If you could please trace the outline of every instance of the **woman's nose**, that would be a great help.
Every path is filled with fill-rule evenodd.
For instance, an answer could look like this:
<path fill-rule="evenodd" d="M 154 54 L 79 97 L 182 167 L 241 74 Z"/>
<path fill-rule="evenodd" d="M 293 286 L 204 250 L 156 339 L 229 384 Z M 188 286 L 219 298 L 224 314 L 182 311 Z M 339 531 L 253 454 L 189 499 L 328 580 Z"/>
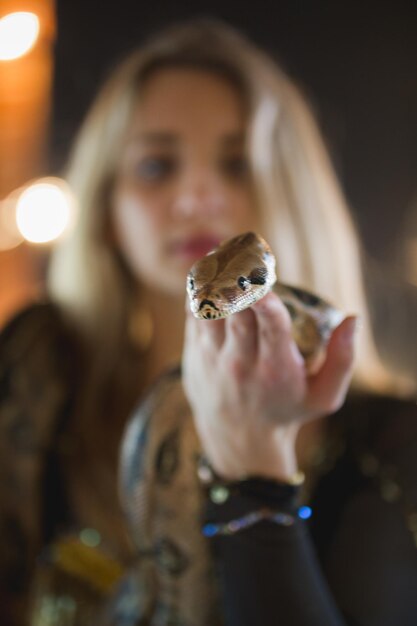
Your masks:
<path fill-rule="evenodd" d="M 212 217 L 223 212 L 227 205 L 225 189 L 223 184 L 219 176 L 205 168 L 195 168 L 191 171 L 185 172 L 179 182 L 175 197 L 172 206 L 173 216 L 181 218 L 190 218 L 198 216 L 204 217 L 205 216 Z"/>

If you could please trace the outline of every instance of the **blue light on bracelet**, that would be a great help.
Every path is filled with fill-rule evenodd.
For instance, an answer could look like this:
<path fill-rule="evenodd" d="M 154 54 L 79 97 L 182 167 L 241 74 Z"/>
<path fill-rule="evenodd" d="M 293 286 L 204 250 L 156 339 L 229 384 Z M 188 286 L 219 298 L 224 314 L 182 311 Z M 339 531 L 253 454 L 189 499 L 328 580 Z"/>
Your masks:
<path fill-rule="evenodd" d="M 205 537 L 213 537 L 217 535 L 233 535 L 262 521 L 271 521 L 281 526 L 292 526 L 295 522 L 295 517 L 288 513 L 276 511 L 267 508 L 263 508 L 258 510 L 250 512 L 237 519 L 230 520 L 229 522 L 216 524 L 217 523 L 208 523 L 203 526 L 202 531 Z M 312 509 L 307 506 L 300 506 L 297 511 L 297 516 L 301 519 L 306 520 L 310 518 L 312 514 Z"/>
<path fill-rule="evenodd" d="M 208 537 L 212 537 L 218 534 L 219 532 L 219 525 L 215 524 L 208 523 L 203 526 L 203 532 L 204 536 Z"/>
<path fill-rule="evenodd" d="M 308 506 L 300 506 L 298 510 L 298 517 L 304 520 L 305 520 L 309 519 L 312 515 L 312 509 Z"/>

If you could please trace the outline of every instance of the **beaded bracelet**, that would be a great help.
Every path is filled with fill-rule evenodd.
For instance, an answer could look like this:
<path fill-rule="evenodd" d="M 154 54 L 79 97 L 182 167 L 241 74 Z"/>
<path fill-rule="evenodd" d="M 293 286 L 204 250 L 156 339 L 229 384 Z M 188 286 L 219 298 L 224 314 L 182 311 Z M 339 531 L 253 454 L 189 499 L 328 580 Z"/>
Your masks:
<path fill-rule="evenodd" d="M 263 508 L 249 513 L 239 518 L 223 523 L 206 523 L 202 529 L 203 535 L 207 537 L 213 537 L 217 535 L 233 535 L 254 525 L 262 521 L 271 521 L 281 526 L 288 527 L 293 525 L 298 517 L 305 520 L 311 517 L 312 511 L 310 507 L 306 506 L 300 506 L 296 512 L 296 516 L 291 514 L 272 510 L 268 508 Z"/>
<path fill-rule="evenodd" d="M 288 482 L 284 482 L 270 478 L 259 476 L 247 476 L 243 477 L 239 480 L 226 480 L 217 475 L 203 454 L 197 459 L 197 474 L 201 484 L 205 487 L 210 501 L 217 505 L 221 505 L 228 501 L 232 494 L 237 494 L 255 500 L 250 508 L 254 508 L 257 499 L 266 500 L 270 506 L 270 509 L 281 508 L 282 500 L 291 500 L 297 495 L 299 488 L 304 481 L 305 477 L 303 472 L 299 471 Z"/>

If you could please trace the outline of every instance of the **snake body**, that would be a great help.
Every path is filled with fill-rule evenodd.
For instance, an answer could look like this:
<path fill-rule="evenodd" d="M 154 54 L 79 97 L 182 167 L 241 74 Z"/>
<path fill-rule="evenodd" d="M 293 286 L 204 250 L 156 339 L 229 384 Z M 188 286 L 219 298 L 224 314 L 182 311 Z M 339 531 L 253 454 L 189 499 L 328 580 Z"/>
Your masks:
<path fill-rule="evenodd" d="M 183 391 L 180 372 L 178 368 L 162 376 L 149 392 L 130 422 L 124 437 L 121 460 L 121 494 L 139 554 L 138 565 L 133 570 L 129 583 L 135 602 L 137 623 L 152 626 L 221 626 L 223 622 L 219 606 L 216 579 L 207 539 L 201 534 L 201 523 L 206 497 L 197 474 L 197 462 L 202 452 L 190 408 Z M 285 304 L 291 318 L 294 339 L 306 361 L 307 372 L 314 372 L 322 361 L 326 345 L 332 330 L 342 319 L 342 314 L 321 298 L 307 291 L 278 282 L 275 273 L 275 260 L 267 243 L 255 233 L 245 233 L 222 244 L 207 256 L 195 263 L 188 274 L 187 287 L 191 308 L 196 318 L 215 319 L 225 317 L 253 304 L 273 288 Z"/>

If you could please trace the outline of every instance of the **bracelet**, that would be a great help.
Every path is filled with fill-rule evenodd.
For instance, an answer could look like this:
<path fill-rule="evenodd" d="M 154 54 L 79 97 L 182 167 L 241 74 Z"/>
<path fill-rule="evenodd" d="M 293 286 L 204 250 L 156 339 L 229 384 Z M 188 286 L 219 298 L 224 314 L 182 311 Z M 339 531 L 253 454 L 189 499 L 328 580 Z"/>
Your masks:
<path fill-rule="evenodd" d="M 242 495 L 260 497 L 263 499 L 272 500 L 272 506 L 276 505 L 281 506 L 279 500 L 295 496 L 305 479 L 304 473 L 300 471 L 296 472 L 292 478 L 286 482 L 260 476 L 248 476 L 238 480 L 227 481 L 218 476 L 208 461 L 204 456 L 200 456 L 198 460 L 197 469 L 198 478 L 202 484 L 207 489 L 210 500 L 215 504 L 219 505 L 225 503 L 232 494 L 238 493 Z"/>
<path fill-rule="evenodd" d="M 294 525 L 297 517 L 304 520 L 309 519 L 312 514 L 311 508 L 307 506 L 300 506 L 295 515 L 284 512 L 276 511 L 267 508 L 263 508 L 249 513 L 239 518 L 231 520 L 225 523 L 207 523 L 203 526 L 202 530 L 204 537 L 213 537 L 217 535 L 233 535 L 254 525 L 262 521 L 270 521 L 281 526 L 288 527 Z"/>

